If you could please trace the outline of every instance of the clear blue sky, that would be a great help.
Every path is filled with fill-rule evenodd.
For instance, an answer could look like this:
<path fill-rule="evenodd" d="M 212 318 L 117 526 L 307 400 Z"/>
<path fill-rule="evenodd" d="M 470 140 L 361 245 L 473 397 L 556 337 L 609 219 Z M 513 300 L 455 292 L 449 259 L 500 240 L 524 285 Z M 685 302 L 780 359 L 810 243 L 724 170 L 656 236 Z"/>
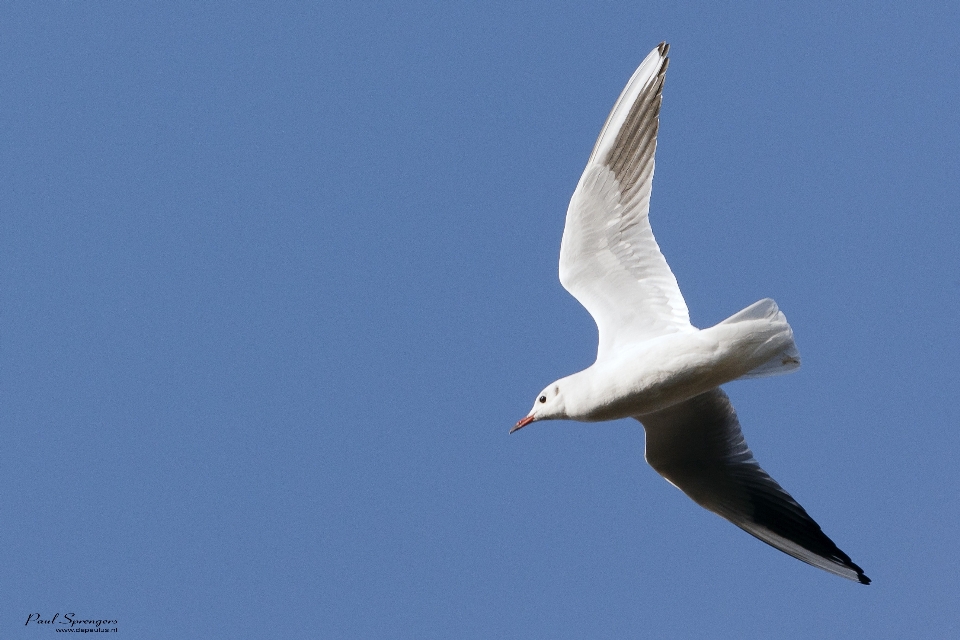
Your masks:
<path fill-rule="evenodd" d="M 960 477 L 960 332 L 960 5 L 896 1 L 880 3 L 449 3 L 4 3 L 0 21 L 0 637 L 49 637 L 51 629 L 22 626 L 32 611 L 115 619 L 127 638 L 679 638 L 946 637 L 960 633 Z M 875 582 L 866 588 L 801 564 L 693 504 L 644 464 L 640 423 L 543 423 L 507 436 L 544 384 L 591 364 L 597 344 L 593 321 L 556 279 L 565 208 L 606 115 L 634 67 L 662 39 L 672 43 L 650 217 L 698 326 L 711 325 L 762 297 L 774 297 L 792 323 L 805 365 L 794 375 L 727 386 L 758 460 Z"/>

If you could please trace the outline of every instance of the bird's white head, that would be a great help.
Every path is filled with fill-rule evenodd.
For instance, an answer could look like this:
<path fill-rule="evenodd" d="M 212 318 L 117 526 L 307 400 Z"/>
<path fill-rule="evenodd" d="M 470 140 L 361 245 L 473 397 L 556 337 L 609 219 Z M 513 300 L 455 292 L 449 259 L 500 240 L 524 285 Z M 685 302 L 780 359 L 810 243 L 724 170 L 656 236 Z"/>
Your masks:
<path fill-rule="evenodd" d="M 562 419 L 567 417 L 563 391 L 560 381 L 553 383 L 543 390 L 538 396 L 531 411 L 509 431 L 512 433 L 535 421 L 555 419 Z"/>

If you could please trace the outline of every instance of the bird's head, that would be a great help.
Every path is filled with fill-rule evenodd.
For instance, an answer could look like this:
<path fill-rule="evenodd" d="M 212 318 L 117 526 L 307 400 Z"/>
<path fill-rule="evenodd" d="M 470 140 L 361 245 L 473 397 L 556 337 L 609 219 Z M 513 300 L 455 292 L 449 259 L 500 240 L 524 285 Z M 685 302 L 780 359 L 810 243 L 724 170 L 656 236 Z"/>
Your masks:
<path fill-rule="evenodd" d="M 562 386 L 559 381 L 548 386 L 538 395 L 530 412 L 511 429 L 510 433 L 520 429 L 534 421 L 556 419 L 562 419 L 567 417 Z"/>

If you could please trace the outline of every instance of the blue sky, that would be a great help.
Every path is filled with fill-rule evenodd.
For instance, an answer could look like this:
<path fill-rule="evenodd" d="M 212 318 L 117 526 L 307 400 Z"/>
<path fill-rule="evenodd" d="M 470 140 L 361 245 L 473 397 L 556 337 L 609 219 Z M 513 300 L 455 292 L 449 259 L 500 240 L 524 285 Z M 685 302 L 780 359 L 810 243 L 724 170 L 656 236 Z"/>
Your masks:
<path fill-rule="evenodd" d="M 0 636 L 43 637 L 50 629 L 22 625 L 32 611 L 114 619 L 126 637 L 297 638 L 945 637 L 957 633 L 960 429 L 957 319 L 960 312 L 960 44 L 956 3 L 673 3 L 191 3 L 62 3 L 6 3 L 0 11 L 0 484 Z M 671 43 L 651 213 L 652 225 L 698 326 L 710 326 L 762 297 L 775 297 L 793 326 L 805 365 L 792 376 L 732 383 L 728 389 L 756 457 L 875 582 L 867 588 L 818 571 L 768 547 L 692 503 L 645 465 L 640 424 L 543 423 L 506 435 L 544 385 L 593 362 L 596 326 L 557 280 L 557 259 L 566 205 L 610 107 L 637 64 L 662 39 Z"/>

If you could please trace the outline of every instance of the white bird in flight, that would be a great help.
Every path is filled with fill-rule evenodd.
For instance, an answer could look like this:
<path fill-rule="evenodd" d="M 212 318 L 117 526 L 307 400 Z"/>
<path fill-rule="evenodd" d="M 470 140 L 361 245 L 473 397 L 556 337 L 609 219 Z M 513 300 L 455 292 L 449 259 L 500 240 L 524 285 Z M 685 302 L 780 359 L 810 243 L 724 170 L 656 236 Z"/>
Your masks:
<path fill-rule="evenodd" d="M 633 417 L 642 423 L 646 432 L 646 460 L 656 471 L 701 506 L 717 514 L 770 545 L 802 561 L 848 579 L 869 585 L 870 579 L 821 529 L 800 505 L 758 465 L 744 438 L 734 409 L 720 385 L 738 379 L 784 374 L 799 368 L 800 360 L 788 321 L 772 299 L 761 300 L 712 327 L 701 330 L 693 327 L 678 284 L 655 240 L 648 219 L 663 82 L 668 64 L 668 44 L 662 43 L 645 58 L 626 85 L 606 121 L 569 204 L 561 246 L 559 272 L 561 284 L 588 310 L 598 326 L 599 342 L 596 362 L 586 369 L 551 383 L 538 396 L 531 411 L 512 428 L 510 433 L 539 420 L 566 419 L 590 422 Z"/>

